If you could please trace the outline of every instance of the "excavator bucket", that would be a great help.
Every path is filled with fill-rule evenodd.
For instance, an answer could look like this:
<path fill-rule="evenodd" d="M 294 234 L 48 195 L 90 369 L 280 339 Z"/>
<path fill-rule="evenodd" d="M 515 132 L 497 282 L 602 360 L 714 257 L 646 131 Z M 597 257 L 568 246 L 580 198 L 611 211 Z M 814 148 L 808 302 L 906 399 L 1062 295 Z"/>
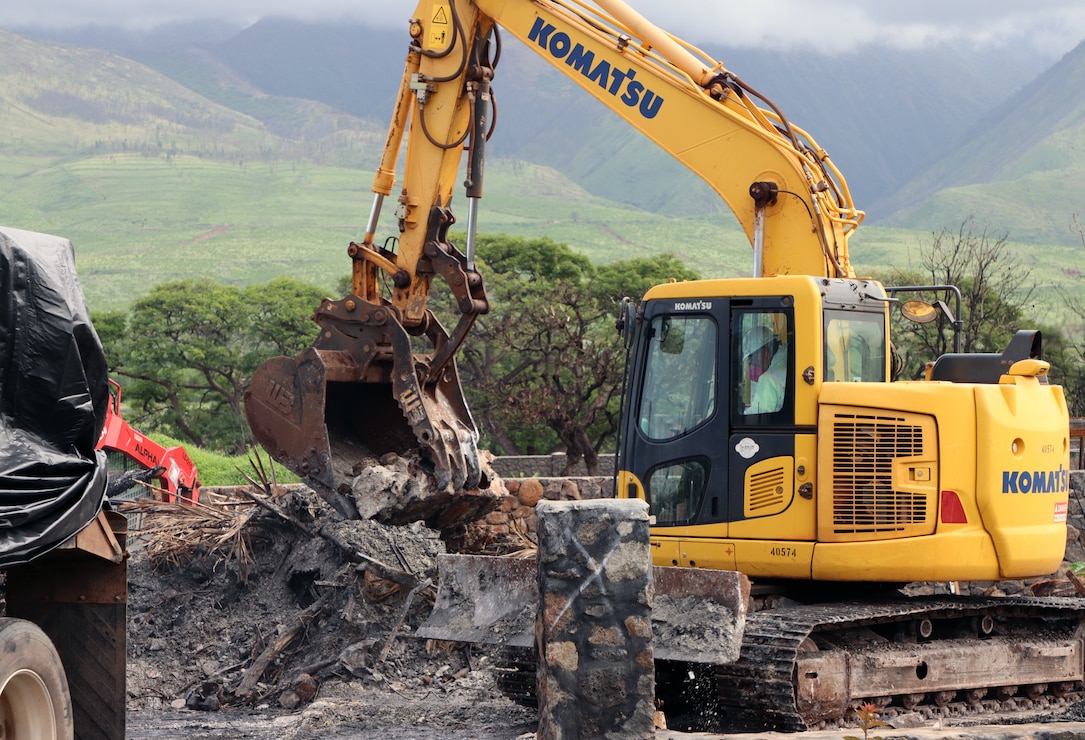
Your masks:
<path fill-rule="evenodd" d="M 539 600 L 536 559 L 466 555 L 443 555 L 438 558 L 439 576 L 437 599 L 430 616 L 416 634 L 423 638 L 530 648 L 535 642 L 535 618 Z M 744 629 L 750 591 L 749 580 L 739 572 L 655 566 L 653 570 L 654 587 L 653 620 L 653 650 L 655 659 L 690 663 L 717 664 L 730 663 L 737 659 Z"/>
<path fill-rule="evenodd" d="M 460 387 L 454 361 L 449 360 L 434 379 L 425 373 L 426 359 L 412 353 L 411 339 L 400 325 L 393 307 L 370 304 L 352 295 L 338 302 L 324 301 L 315 318 L 322 328 L 318 341 L 295 358 L 274 357 L 256 369 L 245 397 L 246 413 L 253 434 L 270 455 L 298 475 L 347 518 L 373 517 L 385 523 L 400 524 L 418 520 L 440 527 L 481 517 L 495 506 L 493 497 L 456 494 L 486 486 L 478 463 L 477 434 Z M 367 495 L 352 484 L 359 474 L 389 452 L 419 459 L 421 468 L 432 473 L 431 492 L 416 487 L 415 496 L 381 501 L 376 507 L 360 505 L 358 497 Z M 435 342 L 440 343 L 443 330 L 435 320 Z"/>

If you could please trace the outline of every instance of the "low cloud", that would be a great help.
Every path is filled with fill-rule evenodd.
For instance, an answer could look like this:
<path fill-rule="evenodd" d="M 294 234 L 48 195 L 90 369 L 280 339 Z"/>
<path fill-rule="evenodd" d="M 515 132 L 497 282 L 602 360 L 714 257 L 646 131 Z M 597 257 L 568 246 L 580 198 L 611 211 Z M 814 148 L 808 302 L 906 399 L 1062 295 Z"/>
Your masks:
<path fill-rule="evenodd" d="M 739 12 L 734 4 L 712 0 L 632 0 L 636 8 L 659 26 L 698 45 L 761 46 L 768 48 L 804 46 L 827 52 L 845 51 L 864 42 L 913 48 L 934 42 L 989 43 L 1020 43 L 1052 53 L 1064 53 L 1085 38 L 1085 5 L 1078 0 L 1046 0 L 1040 3 L 1023 3 L 1018 0 L 828 0 L 813 4 L 807 0 L 775 0 L 770 3 L 746 4 Z M 404 28 L 415 7 L 409 0 L 309 0 L 303 4 L 293 0 L 155 0 L 37 0 L 32 3 L 8 3 L 0 11 L 0 26 L 11 28 L 33 26 L 68 27 L 92 24 L 144 30 L 166 23 L 212 18 L 247 26 L 266 16 L 284 16 L 309 21 L 347 21 L 385 29 Z"/>

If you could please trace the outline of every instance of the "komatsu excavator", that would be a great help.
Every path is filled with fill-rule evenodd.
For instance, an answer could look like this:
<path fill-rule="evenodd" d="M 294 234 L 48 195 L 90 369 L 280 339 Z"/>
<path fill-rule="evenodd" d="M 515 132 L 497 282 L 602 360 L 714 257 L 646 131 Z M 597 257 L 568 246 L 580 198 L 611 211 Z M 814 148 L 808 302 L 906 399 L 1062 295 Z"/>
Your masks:
<path fill-rule="evenodd" d="M 651 542 L 655 565 L 743 572 L 762 590 L 790 587 L 791 607 L 752 612 L 738 663 L 716 667 L 720 700 L 734 721 L 790 731 L 838 719 L 860 700 L 904 708 L 978 705 L 984 696 L 1042 702 L 1080 690 L 1085 660 L 1080 602 L 1036 599 L 903 598 L 884 584 L 1020 579 L 1054 573 L 1064 556 L 1069 488 L 1069 418 L 1062 388 L 1047 383 L 1039 332 L 1021 332 L 1003 354 L 946 356 L 931 364 L 926 381 L 894 382 L 888 311 L 897 300 L 880 283 L 854 275 L 847 244 L 863 217 L 826 153 L 771 102 L 718 62 L 649 23 L 620 0 L 432 0 L 422 0 L 410 21 L 409 51 L 363 241 L 352 244 L 353 294 L 318 308 L 319 339 L 302 356 L 269 360 L 253 378 L 246 405 L 253 432 L 270 452 L 332 498 L 349 494 L 351 444 L 384 451 L 422 447 L 441 486 L 457 492 L 482 486 L 475 429 L 460 388 L 454 356 L 478 316 L 490 308 L 473 255 L 500 30 L 512 35 L 705 180 L 732 209 L 754 248 L 750 278 L 671 283 L 653 288 L 620 322 L 631 353 L 615 493 L 648 501 L 653 522 Z M 453 188 L 466 149 L 467 225 L 464 252 L 448 241 Z M 394 194 L 396 160 L 405 141 L 406 160 L 394 208 L 398 248 L 378 245 L 375 238 L 384 199 Z M 427 306 L 432 280 L 445 280 L 460 310 L 459 324 L 447 333 Z"/>

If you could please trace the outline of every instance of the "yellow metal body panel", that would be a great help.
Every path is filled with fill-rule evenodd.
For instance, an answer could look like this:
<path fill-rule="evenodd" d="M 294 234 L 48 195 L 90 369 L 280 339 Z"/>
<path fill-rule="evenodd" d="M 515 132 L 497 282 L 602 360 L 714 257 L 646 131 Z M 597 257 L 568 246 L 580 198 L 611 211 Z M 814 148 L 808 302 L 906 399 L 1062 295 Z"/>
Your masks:
<path fill-rule="evenodd" d="M 737 570 L 751 577 L 757 577 L 807 580 L 811 579 L 811 562 L 815 547 L 813 542 L 799 543 L 775 540 L 735 540 L 716 537 L 684 538 L 669 536 L 653 536 L 653 565 Z"/>
<path fill-rule="evenodd" d="M 984 422 L 977 427 L 977 505 L 994 541 L 1002 567 L 1002 577 L 1015 578 L 1053 572 L 1061 562 L 1065 551 L 1066 523 L 1069 492 L 1069 418 L 1061 387 L 1041 384 L 1036 377 L 1004 376 L 1000 385 L 976 386 L 977 413 Z"/>
<path fill-rule="evenodd" d="M 1061 387 L 1043 385 L 1031 377 L 1005 376 L 1000 385 L 911 382 L 890 384 L 834 383 L 822 385 L 823 416 L 817 443 L 808 435 L 796 438 L 795 476 L 789 481 L 796 491 L 803 482 L 817 480 L 812 501 L 795 496 L 775 514 L 726 523 L 675 528 L 652 528 L 655 562 L 659 565 L 736 568 L 751 577 L 880 582 L 992 580 L 1041 576 L 1055 572 L 1064 555 L 1069 459 L 1068 419 Z M 884 532 L 839 534 L 832 532 L 833 502 L 833 414 L 841 410 L 858 417 L 900 418 L 916 439 L 884 467 L 888 489 L 923 496 L 927 509 L 922 521 Z M 952 492 L 965 521 L 941 521 L 942 491 Z M 778 466 L 780 459 L 774 457 L 752 471 Z M 908 517 L 913 510 L 900 506 L 893 514 Z M 892 424 L 888 435 L 899 433 Z M 809 463 L 818 459 L 816 471 Z"/>
<path fill-rule="evenodd" d="M 822 404 L 819 422 L 819 458 L 818 537 L 819 542 L 853 542 L 927 535 L 934 533 L 939 501 L 938 482 L 931 479 L 938 466 L 937 431 L 934 417 L 927 414 L 877 408 Z M 860 396 L 876 403 L 882 399 L 862 393 L 860 388 Z M 870 384 L 860 384 L 869 392 Z"/>
<path fill-rule="evenodd" d="M 681 539 L 672 537 L 652 537 L 650 541 L 651 545 L 651 552 L 653 565 L 665 567 L 672 566 L 678 566 L 682 561 Z"/>
<path fill-rule="evenodd" d="M 807 580 L 812 577 L 811 566 L 816 548 L 814 542 L 793 542 L 777 540 L 735 540 L 737 569 L 751 577 L 777 578 Z"/>
<path fill-rule="evenodd" d="M 908 537 L 876 543 L 820 544 L 815 552 L 813 577 L 850 580 L 862 572 L 889 580 L 983 580 L 1045 576 L 1056 570 L 1065 552 L 1065 504 L 1068 494 L 1068 476 L 1058 474 L 1069 467 L 1068 446 L 1056 420 L 1067 417 L 1061 387 L 1043 385 L 1031 378 L 1016 378 L 1014 383 L 994 385 L 932 382 L 906 382 L 890 384 L 825 384 L 822 388 L 822 403 L 854 407 L 857 412 L 915 414 L 933 417 L 937 428 L 937 458 L 931 469 L 936 492 L 953 491 L 964 512 L 967 523 L 946 523 L 936 518 L 934 533 L 928 537 Z M 1003 479 L 1014 471 L 1044 471 L 1045 487 L 1050 479 L 1057 490 L 1040 494 L 1003 493 Z M 1010 464 L 1014 439 L 1026 450 L 1036 450 L 1036 454 L 1024 453 L 1017 469 Z M 819 472 L 819 489 L 824 492 L 831 474 L 823 460 Z M 894 472 L 904 476 L 909 468 L 902 464 Z M 920 461 L 915 470 L 927 467 Z"/>
<path fill-rule="evenodd" d="M 743 509 L 746 520 L 777 516 L 789 509 L 795 498 L 793 457 L 776 457 L 763 459 L 752 465 L 745 471 Z"/>
<path fill-rule="evenodd" d="M 812 570 L 813 580 L 891 582 L 999 580 L 1000 574 L 998 559 L 989 535 L 978 526 L 957 531 L 940 533 L 933 536 L 859 543 L 826 543 L 815 546 Z"/>
<path fill-rule="evenodd" d="M 817 514 L 816 498 L 811 491 L 809 498 L 800 494 L 799 489 L 804 483 L 812 483 L 815 476 L 813 462 L 816 458 L 816 438 L 812 435 L 797 435 L 796 440 L 796 458 L 771 458 L 774 464 L 786 459 L 786 469 L 789 473 L 788 482 L 790 495 L 785 506 L 781 506 L 777 511 L 757 513 L 750 508 L 748 495 L 744 497 L 745 520 L 732 522 L 728 526 L 728 536 L 737 540 L 779 540 L 795 543 L 803 541 L 813 542 L 816 538 Z M 747 479 L 747 491 L 751 489 Z"/>

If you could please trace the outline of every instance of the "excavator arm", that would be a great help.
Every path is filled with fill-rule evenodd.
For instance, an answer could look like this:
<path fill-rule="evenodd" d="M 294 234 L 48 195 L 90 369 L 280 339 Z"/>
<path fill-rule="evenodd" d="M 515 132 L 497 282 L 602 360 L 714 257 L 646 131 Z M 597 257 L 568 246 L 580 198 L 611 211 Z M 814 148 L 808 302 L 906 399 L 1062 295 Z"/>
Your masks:
<path fill-rule="evenodd" d="M 798 274 L 850 277 L 853 273 L 848 256 L 847 239 L 864 215 L 855 208 L 845 182 L 824 151 L 805 132 L 790 123 L 780 109 L 704 53 L 661 30 L 620 0 L 597 0 L 598 10 L 585 3 L 526 0 L 476 0 L 475 4 L 496 23 L 707 182 L 727 204 L 745 230 L 755 250 L 755 275 Z"/>
<path fill-rule="evenodd" d="M 494 104 L 490 85 L 500 53 L 500 28 L 512 35 L 704 179 L 723 198 L 743 226 L 754 248 L 753 275 L 800 274 L 852 277 L 847 238 L 861 220 L 844 181 L 823 150 L 770 103 L 716 61 L 656 27 L 619 0 L 598 0 L 598 7 L 571 0 L 423 0 L 410 21 L 410 47 L 381 162 L 373 181 L 374 202 L 361 243 L 351 243 L 352 295 L 322 303 L 313 319 L 322 327 L 314 345 L 296 358 L 275 357 L 256 370 L 246 397 L 247 416 L 255 436 L 269 452 L 320 491 L 346 516 L 358 515 L 351 498 L 351 480 L 368 457 L 420 448 L 439 489 L 455 492 L 487 486 L 478 461 L 477 432 L 463 397 L 454 357 L 477 317 L 490 309 L 482 279 L 474 265 L 474 244 L 483 180 L 485 142 L 491 133 Z M 447 239 L 454 220 L 450 203 L 466 150 L 467 239 L 462 252 Z M 428 306 L 433 279 L 447 283 L 461 316 L 450 332 L 439 323 Z M 390 198 L 398 237 L 377 243 L 378 222 Z M 397 192 L 397 161 L 402 149 L 406 152 Z"/>

